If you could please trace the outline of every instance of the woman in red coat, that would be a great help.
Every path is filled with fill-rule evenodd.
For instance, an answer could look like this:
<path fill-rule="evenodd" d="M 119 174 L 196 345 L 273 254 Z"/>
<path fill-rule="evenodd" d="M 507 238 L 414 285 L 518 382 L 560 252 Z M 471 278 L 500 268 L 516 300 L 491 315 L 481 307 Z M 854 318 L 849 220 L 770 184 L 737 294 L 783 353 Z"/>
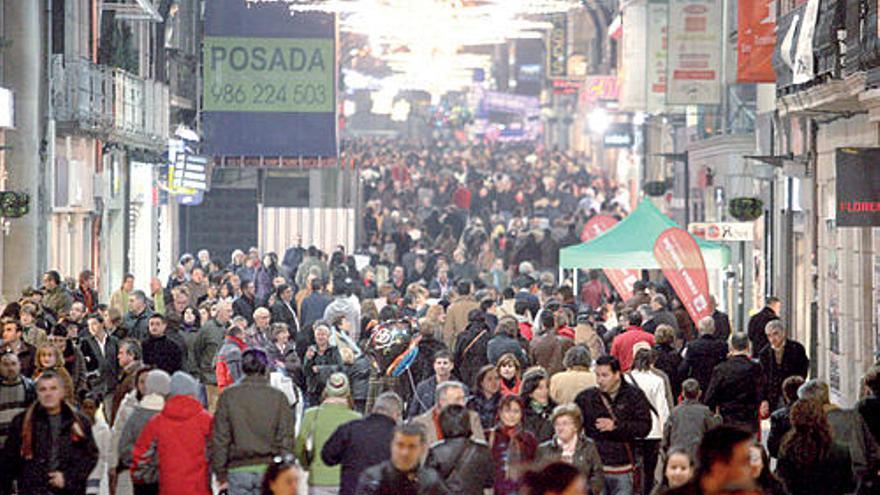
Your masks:
<path fill-rule="evenodd" d="M 146 424 L 133 449 L 132 478 L 143 483 L 155 481 L 154 466 L 158 465 L 159 495 L 212 495 L 209 467 L 206 452 L 208 443 L 211 438 L 213 418 L 196 398 L 198 393 L 198 382 L 188 374 L 178 371 L 172 375 L 169 396 L 162 411 Z"/>
<path fill-rule="evenodd" d="M 496 426 L 489 434 L 489 439 L 495 470 L 495 477 L 494 494 L 499 495 L 517 494 L 520 487 L 523 475 L 535 458 L 537 447 L 537 442 L 532 434 L 523 429 L 522 423 L 524 407 L 520 398 L 514 395 L 509 395 L 502 398 L 499 405 L 498 420 Z"/>

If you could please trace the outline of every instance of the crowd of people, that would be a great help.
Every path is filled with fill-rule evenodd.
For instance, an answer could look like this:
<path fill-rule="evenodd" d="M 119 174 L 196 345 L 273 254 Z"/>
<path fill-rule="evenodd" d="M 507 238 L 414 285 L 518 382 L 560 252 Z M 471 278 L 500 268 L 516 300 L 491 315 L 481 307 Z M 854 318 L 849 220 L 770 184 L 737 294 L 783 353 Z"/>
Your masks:
<path fill-rule="evenodd" d="M 232 495 L 514 493 L 617 495 L 742 493 L 776 495 L 876 493 L 880 471 L 880 365 L 865 375 L 865 397 L 851 410 L 832 405 L 827 384 L 809 377 L 810 362 L 804 347 L 789 336 L 778 298 L 771 298 L 740 332 L 712 302 L 713 315 L 694 323 L 663 279 L 636 282 L 633 296 L 622 301 L 597 271 L 577 290 L 556 277 L 559 248 L 579 242 L 584 223 L 594 214 L 626 215 L 629 194 L 603 175 L 587 173 L 576 157 L 515 146 L 437 146 L 421 149 L 378 140 L 348 144 L 345 156 L 359 167 L 366 189 L 365 244 L 353 253 L 294 245 L 280 256 L 255 249 L 234 251 L 223 263 L 206 250 L 182 256 L 167 281 L 151 280 L 147 291 L 138 290 L 130 274 L 106 302 L 99 301 L 94 274 L 86 269 L 72 282 L 51 271 L 2 309 L 0 366 L 0 494 L 210 494 L 224 491 Z M 772 424 L 764 448 L 760 421 Z"/>

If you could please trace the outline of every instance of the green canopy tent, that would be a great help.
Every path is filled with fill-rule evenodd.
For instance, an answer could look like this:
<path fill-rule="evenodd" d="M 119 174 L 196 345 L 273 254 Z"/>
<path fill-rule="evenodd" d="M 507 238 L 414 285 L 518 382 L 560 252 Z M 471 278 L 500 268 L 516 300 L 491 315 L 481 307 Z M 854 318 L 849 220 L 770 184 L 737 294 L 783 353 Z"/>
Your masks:
<path fill-rule="evenodd" d="M 650 200 L 646 199 L 639 204 L 638 208 L 609 230 L 588 242 L 560 249 L 560 269 L 603 269 L 607 268 L 626 269 L 661 269 L 654 256 L 653 251 L 656 240 L 661 233 L 671 227 L 679 227 L 675 222 L 656 208 Z M 728 246 L 695 238 L 701 249 L 707 269 L 724 269 L 729 263 L 730 254 Z"/>

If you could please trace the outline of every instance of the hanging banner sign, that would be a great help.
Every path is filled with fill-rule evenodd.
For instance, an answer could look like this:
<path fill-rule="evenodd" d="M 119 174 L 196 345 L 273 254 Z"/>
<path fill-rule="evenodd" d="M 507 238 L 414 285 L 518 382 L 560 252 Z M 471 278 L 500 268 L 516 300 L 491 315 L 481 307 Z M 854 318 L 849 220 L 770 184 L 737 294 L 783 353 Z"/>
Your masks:
<path fill-rule="evenodd" d="M 564 12 L 550 16 L 549 20 L 552 25 L 548 36 L 547 59 L 547 77 L 551 79 L 556 78 L 565 77 L 567 73 L 568 60 L 567 45 L 567 16 Z"/>
<path fill-rule="evenodd" d="M 604 269 L 603 271 L 614 288 L 624 301 L 630 299 L 633 294 L 633 286 L 636 281 L 640 280 L 640 271 L 631 269 Z M 596 215 L 589 220 L 585 225 L 581 235 L 581 240 L 585 242 L 589 241 L 614 227 L 619 221 L 611 216 L 603 215 Z"/>
<path fill-rule="evenodd" d="M 836 214 L 835 219 L 837 227 L 880 227 L 880 169 L 877 165 L 880 160 L 880 148 L 838 148 L 835 153 L 836 171 Z"/>
<path fill-rule="evenodd" d="M 819 13 L 819 0 L 808 0 L 805 10 L 803 19 L 796 44 L 793 73 L 793 84 L 803 84 L 812 80 L 815 74 L 813 45 L 815 32 Z"/>
<path fill-rule="evenodd" d="M 676 227 L 671 227 L 662 232 L 655 242 L 654 249 L 654 255 L 662 269 L 664 275 L 671 285 L 688 312 L 695 325 L 704 317 L 710 316 L 708 277 L 700 248 L 695 239 L 685 231 Z"/>
<path fill-rule="evenodd" d="M 737 37 L 738 41 L 737 72 L 737 82 L 744 83 L 772 83 L 776 81 L 772 60 L 776 42 L 776 33 L 775 0 L 740 0 L 737 7 L 738 13 L 738 26 Z"/>
<path fill-rule="evenodd" d="M 643 0 L 638 0 L 625 6 L 622 15 L 623 30 L 622 41 L 622 52 L 620 60 L 621 85 L 619 102 L 621 110 L 630 111 L 644 111 L 646 104 L 646 71 L 647 59 L 646 46 L 647 42 L 646 27 L 647 6 Z"/>
<path fill-rule="evenodd" d="M 664 112 L 666 107 L 667 77 L 667 36 L 668 14 L 668 2 L 664 0 L 653 0 L 648 3 L 647 10 L 647 63 L 646 112 L 653 114 Z"/>
<path fill-rule="evenodd" d="M 668 73 L 667 104 L 684 105 L 714 105 L 721 103 L 721 76 L 722 4 L 721 0 L 670 0 L 668 22 Z"/>

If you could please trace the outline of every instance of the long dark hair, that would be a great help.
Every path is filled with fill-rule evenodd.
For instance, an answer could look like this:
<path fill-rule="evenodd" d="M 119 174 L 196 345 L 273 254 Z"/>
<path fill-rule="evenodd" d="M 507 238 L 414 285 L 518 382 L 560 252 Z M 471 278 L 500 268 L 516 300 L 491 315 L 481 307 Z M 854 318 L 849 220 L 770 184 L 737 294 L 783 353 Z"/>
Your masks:
<path fill-rule="evenodd" d="M 577 468 L 567 463 L 557 462 L 548 465 L 539 471 L 529 471 L 523 476 L 524 492 L 530 495 L 541 495 L 551 492 L 560 493 L 566 490 L 582 473 Z"/>
<path fill-rule="evenodd" d="M 783 438 L 780 448 L 780 457 L 787 455 L 791 457 L 801 469 L 817 465 L 827 459 L 832 447 L 832 438 L 829 424 L 821 404 L 815 401 L 799 399 L 791 407 L 790 418 L 792 428 Z"/>
<path fill-rule="evenodd" d="M 770 468 L 770 459 L 767 451 L 760 442 L 756 441 L 750 447 L 755 448 L 761 452 L 762 462 L 762 469 L 756 481 L 760 488 L 764 489 L 770 495 L 777 492 L 770 491 L 779 486 L 780 482 L 778 478 L 773 474 Z"/>

